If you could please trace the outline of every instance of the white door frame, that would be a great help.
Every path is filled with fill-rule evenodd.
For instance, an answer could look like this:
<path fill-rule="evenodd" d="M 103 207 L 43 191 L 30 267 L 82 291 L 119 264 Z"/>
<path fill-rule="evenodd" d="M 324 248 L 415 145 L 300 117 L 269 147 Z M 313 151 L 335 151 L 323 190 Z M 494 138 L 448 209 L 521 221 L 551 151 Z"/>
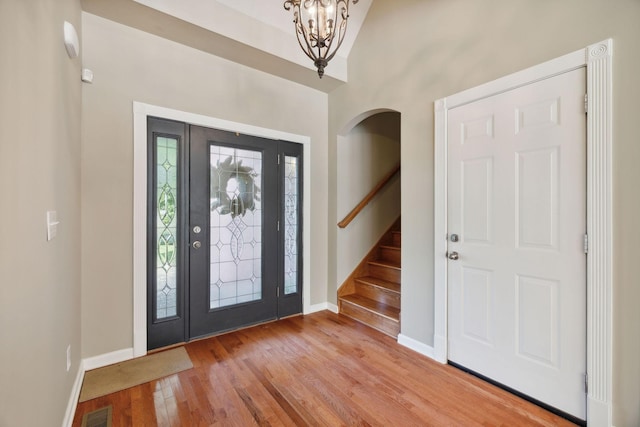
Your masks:
<path fill-rule="evenodd" d="M 210 117 L 133 101 L 134 156 L 133 221 L 133 357 L 145 356 L 147 352 L 147 210 L 147 158 L 147 117 L 151 116 L 166 119 L 180 121 L 190 124 L 276 140 L 283 140 L 303 144 L 303 305 L 303 313 L 308 313 L 317 309 L 310 304 L 310 289 L 311 277 L 309 268 L 311 231 L 310 216 L 311 178 L 310 137 Z"/>
<path fill-rule="evenodd" d="M 589 250 L 587 256 L 587 358 L 588 387 L 587 402 L 587 421 L 590 426 L 611 426 L 612 420 L 612 244 L 612 118 L 612 70 L 613 40 L 609 39 L 547 62 L 439 100 L 435 101 L 435 150 L 434 293 L 435 311 L 434 328 L 434 358 L 443 364 L 448 362 L 447 299 L 447 120 L 448 110 L 484 98 L 511 90 L 528 84 L 583 67 L 587 69 L 587 233 L 589 237 Z"/>

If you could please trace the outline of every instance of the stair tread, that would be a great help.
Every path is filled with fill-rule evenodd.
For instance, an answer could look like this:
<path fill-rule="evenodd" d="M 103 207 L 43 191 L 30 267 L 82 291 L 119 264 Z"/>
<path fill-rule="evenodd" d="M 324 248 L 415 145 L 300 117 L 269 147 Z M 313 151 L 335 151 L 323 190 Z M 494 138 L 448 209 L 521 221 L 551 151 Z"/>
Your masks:
<path fill-rule="evenodd" d="M 400 293 L 400 284 L 379 278 L 371 276 L 362 276 L 364 277 L 359 277 L 354 280 L 364 283 L 367 283 L 372 285 L 380 287 L 393 292 Z"/>
<path fill-rule="evenodd" d="M 378 247 L 386 249 L 393 250 L 401 251 L 401 247 L 400 246 L 388 245 L 381 245 Z"/>
<path fill-rule="evenodd" d="M 346 301 L 381 315 L 391 320 L 399 321 L 399 309 L 377 301 L 361 296 L 357 294 L 351 294 L 340 297 L 342 301 Z"/>
<path fill-rule="evenodd" d="M 386 260 L 380 259 L 375 260 L 369 261 L 369 264 L 371 264 L 397 269 L 401 269 L 401 267 L 400 263 L 393 262 Z"/>

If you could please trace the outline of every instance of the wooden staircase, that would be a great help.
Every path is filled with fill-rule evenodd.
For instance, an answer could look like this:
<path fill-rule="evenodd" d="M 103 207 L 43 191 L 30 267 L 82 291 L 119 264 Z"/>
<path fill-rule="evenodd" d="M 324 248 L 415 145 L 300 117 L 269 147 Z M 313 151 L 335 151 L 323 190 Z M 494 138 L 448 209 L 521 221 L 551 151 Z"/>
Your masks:
<path fill-rule="evenodd" d="M 340 288 L 338 292 L 338 300 L 339 312 L 397 339 L 400 330 L 401 244 L 401 232 L 399 228 L 400 220 L 398 220 L 377 244 Z"/>

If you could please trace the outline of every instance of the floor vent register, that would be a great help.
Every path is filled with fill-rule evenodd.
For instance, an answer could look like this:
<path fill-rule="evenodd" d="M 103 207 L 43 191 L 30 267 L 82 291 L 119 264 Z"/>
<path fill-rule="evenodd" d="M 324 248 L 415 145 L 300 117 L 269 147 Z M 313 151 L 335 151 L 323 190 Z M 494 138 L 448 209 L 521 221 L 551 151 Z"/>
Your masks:
<path fill-rule="evenodd" d="M 83 416 L 81 427 L 111 427 L 112 423 L 112 407 L 111 405 L 88 413 Z"/>

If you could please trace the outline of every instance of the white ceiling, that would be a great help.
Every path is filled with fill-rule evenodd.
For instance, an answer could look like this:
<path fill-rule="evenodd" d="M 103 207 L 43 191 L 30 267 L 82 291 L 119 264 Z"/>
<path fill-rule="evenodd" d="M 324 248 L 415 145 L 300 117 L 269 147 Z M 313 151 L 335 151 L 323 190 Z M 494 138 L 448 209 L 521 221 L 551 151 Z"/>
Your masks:
<path fill-rule="evenodd" d="M 306 68 L 310 70 L 315 70 L 312 63 L 302 52 L 295 37 L 292 11 L 284 10 L 284 0 L 132 0 L 137 3 L 238 42 Z M 350 6 L 350 15 L 347 32 L 345 39 L 338 53 L 326 69 L 326 76 L 343 82 L 347 80 L 347 58 L 373 0 L 361 0 L 356 4 Z"/>

